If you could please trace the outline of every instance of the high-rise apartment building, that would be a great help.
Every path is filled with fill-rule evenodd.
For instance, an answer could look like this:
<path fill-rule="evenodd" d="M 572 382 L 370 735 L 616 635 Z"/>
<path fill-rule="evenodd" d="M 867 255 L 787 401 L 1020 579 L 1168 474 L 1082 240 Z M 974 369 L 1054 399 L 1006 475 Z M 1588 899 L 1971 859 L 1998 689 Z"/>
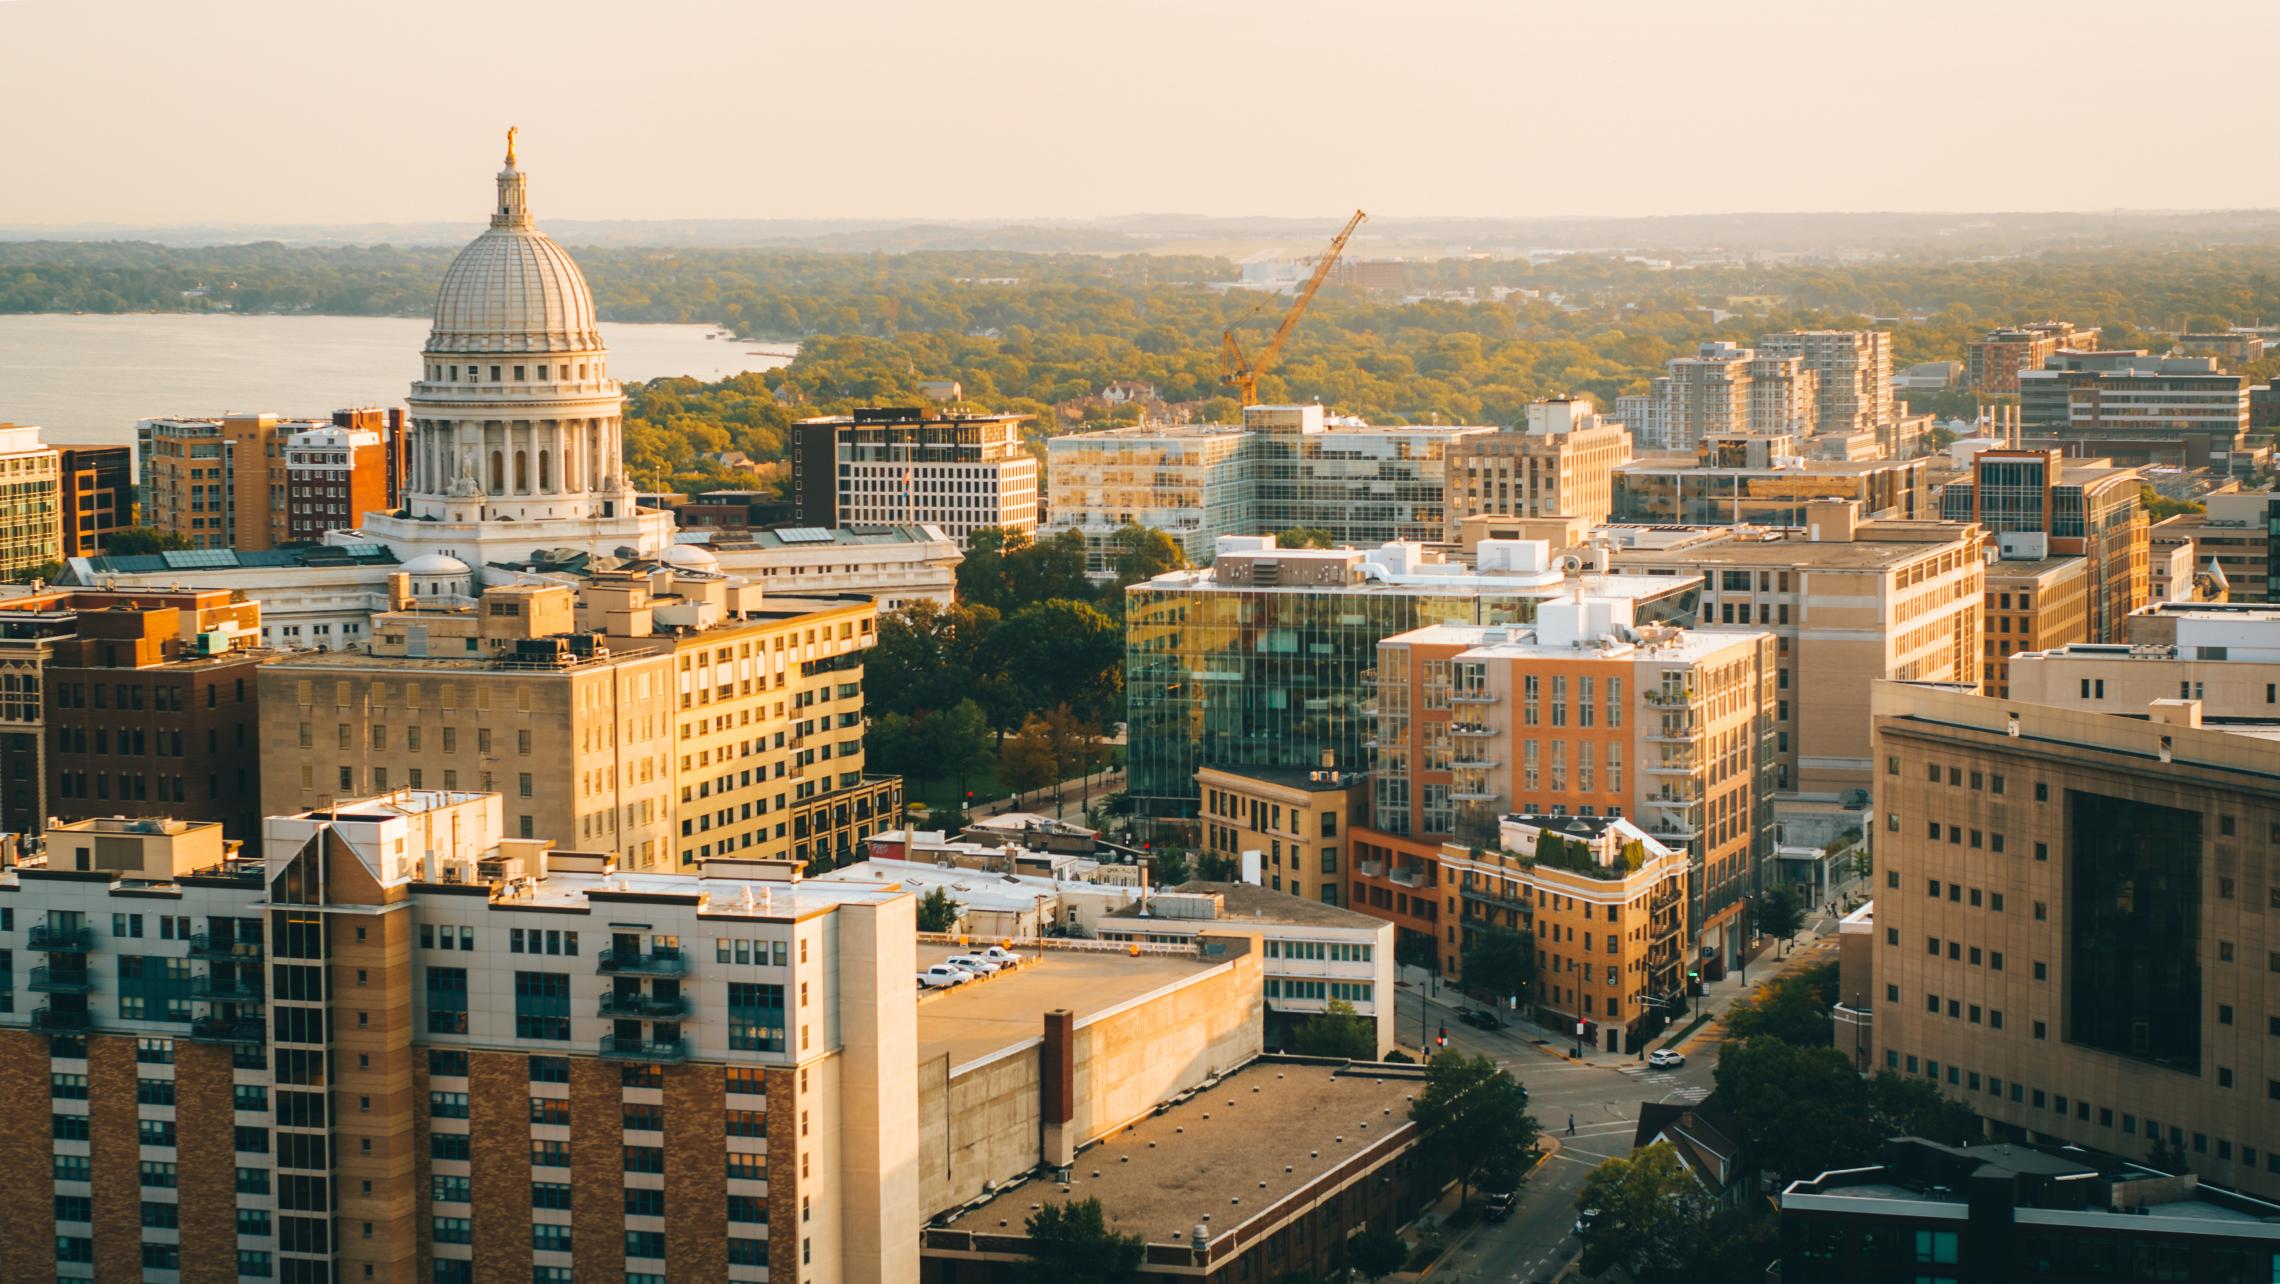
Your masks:
<path fill-rule="evenodd" d="M 1219 536 L 1257 534 L 1257 483 L 1253 433 L 1234 425 L 1141 425 L 1053 437 L 1046 442 L 1050 524 L 1052 532 L 1075 530 L 1085 537 L 1088 573 L 1104 579 L 1115 575 L 1113 535 L 1130 524 L 1162 531 L 1179 545 L 1191 564 L 1207 564 Z"/>
<path fill-rule="evenodd" d="M 1363 675 L 1375 666 L 1380 639 L 1431 623 L 1527 624 L 1541 604 L 1576 591 L 1634 598 L 1639 621 L 1691 621 L 1700 583 L 1694 578 L 1647 579 L 1636 575 L 1565 575 L 1543 541 L 1483 540 L 1471 565 L 1435 560 L 1416 544 L 1391 543 L 1372 549 L 1280 549 L 1271 537 L 1226 537 L 1211 568 L 1170 572 L 1128 587 L 1126 617 L 1129 790 L 1146 818 L 1192 823 L 1198 799 L 1195 773 L 1207 766 L 1318 768 L 1326 751 L 1333 763 L 1360 764 L 1368 730 Z"/>
<path fill-rule="evenodd" d="M 1816 434 L 1845 434 L 1881 431 L 1896 418 L 1892 386 L 1892 349 L 1890 332 L 1816 330 L 1783 332 L 1762 337 L 1756 347 L 1761 355 L 1799 359 L 1815 378 L 1816 417 L 1809 431 Z"/>
<path fill-rule="evenodd" d="M 1987 564 L 1984 594 L 1982 686 L 1986 694 L 2000 698 L 2013 694 L 2010 663 L 2014 656 L 2088 641 L 2090 578 L 2088 560 L 2080 556 L 2045 556 L 2047 539 L 2039 535 L 1998 536 L 1999 556 Z"/>
<path fill-rule="evenodd" d="M 186 538 L 194 548 L 268 549 L 284 541 L 285 506 L 284 443 L 295 434 L 328 427 L 328 421 L 282 419 L 269 413 L 205 418 L 146 419 L 138 422 L 136 450 L 142 502 L 142 524 Z"/>
<path fill-rule="evenodd" d="M 2053 441 L 2071 453 L 2110 456 L 2127 463 L 2167 462 L 2247 474 L 2257 458 L 2246 439 L 2249 417 L 2246 379 L 2217 370 L 2214 359 L 2203 357 L 2151 357 L 2141 350 L 2102 352 L 2058 352 L 2038 368 L 2018 375 L 2021 431 L 2028 437 Z"/>
<path fill-rule="evenodd" d="M 2112 641 L 2122 637 L 2129 615 L 2150 600 L 2148 526 L 2140 497 L 2141 478 L 2136 469 L 2115 467 L 2105 460 L 2071 460 L 2054 450 L 1986 450 L 1975 456 L 1971 479 L 1948 484 L 1941 492 L 1942 515 L 1950 522 L 1975 522 L 1997 537 L 2017 534 L 2045 536 L 2046 554 L 2084 557 L 2089 575 L 2089 641 Z"/>
<path fill-rule="evenodd" d="M 1756 357 L 1753 351 L 1727 342 L 1703 342 L 1694 356 L 1673 358 L 1666 365 L 1668 383 L 1658 385 L 1663 395 L 1662 438 L 1652 445 L 1662 450 L 1691 450 L 1703 437 L 1751 432 L 1753 427 L 1750 364 Z"/>
<path fill-rule="evenodd" d="M 2016 394 L 2020 391 L 2019 376 L 2022 372 L 2041 369 L 2047 360 L 2063 350 L 2093 351 L 2097 346 L 2098 331 L 2094 328 L 2079 328 L 2068 322 L 2046 321 L 2022 326 L 1997 328 L 1968 343 L 1964 371 L 1964 387 L 1988 394 Z"/>
<path fill-rule="evenodd" d="M 1980 679 L 1985 533 L 1974 525 L 1937 522 L 1862 521 L 1854 504 L 1811 504 L 1804 529 L 1780 532 L 1678 531 L 1613 526 L 1600 531 L 1618 571 L 1703 578 L 1700 624 L 1749 627 L 1772 632 L 1776 637 L 1775 740 L 1776 789 L 1844 802 L 1864 797 L 1870 786 L 1868 683 L 1877 678 L 1899 678 L 1976 686 Z"/>
<path fill-rule="evenodd" d="M 1759 889 L 1759 868 L 1771 856 L 1778 659 L 1770 631 L 1690 629 L 1638 622 L 1630 599 L 1588 595 L 1542 603 L 1532 628 L 1439 624 L 1386 638 L 1376 668 L 1371 824 L 1352 843 L 1357 860 L 1390 868 L 1431 856 L 1440 845 L 1492 845 L 1507 814 L 1625 818 L 1685 859 L 1691 931 L 1700 936 L 1699 956 L 1722 968 L 1739 959 L 1744 899 Z M 1439 943 L 1446 953 L 1460 948 L 1444 933 Z M 1371 887 L 1371 901 L 1384 900 L 1389 888 Z"/>
<path fill-rule="evenodd" d="M 63 555 L 62 478 L 57 450 L 42 443 L 37 427 L 0 423 L 0 582 L 28 578 L 26 573 L 59 561 Z"/>
<path fill-rule="evenodd" d="M 1750 431 L 1762 434 L 1802 435 L 1811 433 L 1820 418 L 1818 376 L 1802 357 L 1757 351 L 1744 368 L 1748 377 L 1748 408 Z"/>
<path fill-rule="evenodd" d="M 904 407 L 858 409 L 852 414 L 795 422 L 791 446 L 793 494 L 801 522 L 819 528 L 872 523 L 919 523 L 938 526 L 962 544 L 974 531 L 987 528 L 1034 533 L 1039 521 L 1040 467 L 1021 439 L 1020 426 L 1027 416 L 975 414 Z"/>
<path fill-rule="evenodd" d="M 1598 416 L 1587 398 L 1560 397 L 1530 404 L 1524 429 L 1467 435 L 1449 444 L 1443 540 L 1456 542 L 1464 518 L 1480 515 L 1522 517 L 1575 516 L 1593 525 L 1607 520 L 1612 509 L 1613 472 L 1632 458 L 1632 434 L 1623 424 Z"/>
<path fill-rule="evenodd" d="M 58 448 L 60 485 L 59 500 L 62 558 L 99 555 L 106 537 L 118 529 L 134 524 L 135 497 L 130 446 L 66 446 Z"/>
<path fill-rule="evenodd" d="M 405 603 L 374 618 L 365 648 L 295 656 L 264 672 L 263 776 L 271 806 L 317 806 L 340 795 L 400 788 L 491 791 L 504 795 L 509 833 L 616 855 L 628 869 L 684 869 L 721 855 L 832 864 L 850 858 L 855 840 L 900 814 L 900 782 L 864 775 L 861 652 L 874 641 L 875 605 L 866 599 L 774 599 L 716 576 L 636 567 L 597 575 L 579 590 L 556 584 L 505 585 L 485 591 L 474 607 Z"/>
<path fill-rule="evenodd" d="M 2110 713 L 2068 709 L 1896 683 L 1875 684 L 1877 889 L 1872 1067 L 1920 1079 L 1970 1106 L 2000 1132 L 2144 1154 L 2158 1141 L 2177 1150 L 2200 1178 L 2265 1197 L 2280 1193 L 2280 1067 L 2271 1050 L 2280 1011 L 2280 942 L 2265 926 L 2276 892 L 2267 857 L 2280 838 L 2280 785 L 2274 782 L 2271 724 L 2205 725 L 2200 701 L 2168 699 Z"/>
<path fill-rule="evenodd" d="M 387 439 L 372 429 L 329 426 L 294 433 L 286 442 L 284 465 L 284 542 L 319 542 L 328 531 L 354 529 L 365 513 L 390 508 L 390 475 Z"/>
<path fill-rule="evenodd" d="M 1379 426 L 1328 421 L 1320 405 L 1260 406 L 1244 408 L 1244 426 L 1254 434 L 1256 529 L 1241 534 L 1272 534 L 1300 528 L 1328 531 L 1333 545 L 1364 546 L 1387 541 L 1433 541 L 1445 538 L 1448 452 L 1461 440 L 1495 431 L 1485 426 L 1429 425 Z"/>
<path fill-rule="evenodd" d="M 383 448 L 385 483 L 385 501 L 379 507 L 390 509 L 406 506 L 407 488 L 411 473 L 411 445 L 412 431 L 404 406 L 370 407 L 336 410 L 331 417 L 334 427 L 356 431 L 371 432 L 380 438 Z"/>
<path fill-rule="evenodd" d="M 0 1155 L 19 1219 L 0 1247 L 0 1267 L 12 1277 L 345 1280 L 573 1279 L 596 1275 L 741 1281 L 916 1281 L 920 1226 L 913 898 L 892 884 L 805 884 L 772 862 L 719 860 L 694 875 L 621 875 L 606 858 L 505 836 L 497 796 L 427 790 L 340 799 L 336 807 L 269 818 L 259 858 L 225 859 L 200 832 L 60 834 L 45 859 L 6 874 L 33 996 L 0 1018 L 0 1079 L 18 1102 L 50 1102 L 53 1127 L 0 1129 Z"/>
<path fill-rule="evenodd" d="M 140 590 L 52 589 L 0 601 L 0 830 L 38 834 L 53 817 L 162 816 L 223 823 L 235 838 L 250 838 L 259 830 L 259 795 L 254 763 L 258 667 L 277 655 L 262 649 L 259 607 L 222 590 Z"/>

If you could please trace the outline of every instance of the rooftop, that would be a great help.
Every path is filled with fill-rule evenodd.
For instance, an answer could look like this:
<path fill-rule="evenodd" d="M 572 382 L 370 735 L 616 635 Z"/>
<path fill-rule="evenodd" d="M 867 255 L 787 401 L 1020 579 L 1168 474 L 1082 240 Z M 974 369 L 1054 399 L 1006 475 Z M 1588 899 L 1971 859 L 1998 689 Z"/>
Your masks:
<path fill-rule="evenodd" d="M 1035 910 L 1039 898 L 1056 899 L 1065 888 L 1079 887 L 1108 896 L 1123 894 L 1138 897 L 1138 888 L 1112 884 L 1064 880 L 1035 874 L 1001 873 L 961 866 L 888 858 L 857 861 L 816 876 L 810 882 L 864 882 L 896 884 L 921 895 L 938 888 L 959 905 L 970 910 L 1007 912 Z"/>
<path fill-rule="evenodd" d="M 1885 1164 L 1823 1173 L 1816 1178 L 1794 1182 L 1780 1195 L 1784 1210 L 1841 1211 L 1857 1200 L 1864 1216 L 1880 1212 L 1869 1204 L 1913 1204 L 1921 1215 L 1962 1218 L 1975 1184 L 1993 1178 L 2011 1201 L 2011 1215 L 2024 1222 L 2049 1222 L 2052 1212 L 2097 1217 L 2130 1215 L 2133 1211 L 2170 1220 L 2170 1232 L 2234 1235 L 2255 1226 L 2257 1237 L 2280 1240 L 2280 1206 L 2200 1183 L 2192 1175 L 2174 1176 L 2117 1155 L 2073 1146 L 2002 1143 L 1952 1147 L 1917 1138 L 1897 1138 L 1889 1142 Z M 2215 1223 L 2198 1228 L 2180 1223 Z"/>
<path fill-rule="evenodd" d="M 1077 1154 L 1067 1186 L 1043 1179 L 1012 1187 L 949 1224 L 976 1233 L 1021 1235 L 1026 1218 L 1044 1203 L 1099 1199 L 1111 1229 L 1157 1244 L 1188 1245 L 1198 1225 L 1214 1240 L 1323 1179 L 1371 1145 L 1412 1134 L 1408 1104 L 1424 1087 L 1422 1068 L 1406 1066 L 1339 1067 L 1260 1058 L 1182 1101 Z"/>
<path fill-rule="evenodd" d="M 1976 527 L 1965 524 L 1944 524 L 1954 533 L 1950 540 L 1877 540 L 1870 531 L 1851 541 L 1811 541 L 1802 528 L 1722 528 L 1602 526 L 1594 533 L 1618 539 L 1614 557 L 1619 561 L 1668 564 L 1683 568 L 1707 565 L 1786 567 L 1801 565 L 1832 569 L 1867 569 L 1896 566 L 1942 553 Z M 1703 536 L 1691 539 L 1670 537 L 1681 532 Z M 1631 544 L 1620 541 L 1633 534 L 1644 537 Z"/>
<path fill-rule="evenodd" d="M 72 559 L 75 567 L 91 575 L 164 573 L 170 571 L 207 571 L 237 569 L 278 569 L 389 565 L 398 562 L 393 550 L 381 544 L 294 544 L 266 550 L 195 549 L 120 556 L 100 556 Z"/>
<path fill-rule="evenodd" d="M 1113 1009 L 1187 982 L 1223 964 L 1204 960 L 1187 951 L 1154 951 L 1034 949 L 1015 943 L 1027 961 L 1019 968 L 950 989 L 921 994 L 917 1012 L 918 1061 L 922 1066 L 945 1061 L 953 1070 L 1041 1039 L 1044 1013 L 1064 1009 L 1073 1013 L 1078 1026 Z M 920 943 L 916 963 L 923 969 L 965 949 L 956 946 Z"/>
<path fill-rule="evenodd" d="M 1847 477 L 1871 476 L 1878 473 L 1923 466 L 1926 461 L 1919 459 L 1829 460 L 1799 457 L 1785 457 L 1778 463 L 1765 466 L 1722 466 L 1701 462 L 1696 456 L 1668 453 L 1643 457 L 1615 467 L 1616 475 L 1684 472 L 1690 475 L 1779 475 Z"/>
<path fill-rule="evenodd" d="M 1275 785 L 1310 792 L 1334 792 L 1347 790 L 1363 783 L 1365 773 L 1343 770 L 1251 765 L 1208 764 L 1204 769 Z"/>
<path fill-rule="evenodd" d="M 864 546 L 953 542 L 939 527 L 921 523 L 900 524 L 870 524 L 829 528 L 783 524 L 744 531 L 682 530 L 676 537 L 678 543 L 705 545 L 718 550 Z"/>
<path fill-rule="evenodd" d="M 1387 921 L 1370 915 L 1248 883 L 1193 880 L 1159 891 L 1198 896 L 1216 895 L 1222 898 L 1222 915 L 1214 920 L 1152 915 L 1144 919 L 1139 906 L 1127 906 L 1104 916 L 1163 925 L 1195 924 L 1200 927 L 1261 922 L 1373 931 Z"/>
<path fill-rule="evenodd" d="M 1470 660 L 1500 659 L 1631 660 L 1690 663 L 1711 657 L 1757 635 L 1748 629 L 1704 630 L 1648 625 L 1603 637 L 1596 645 L 1581 647 L 1543 642 L 1539 629 L 1523 626 L 1490 626 L 1435 624 L 1387 638 L 1384 642 L 1464 647 L 1458 658 Z M 1644 577 L 1667 581 L 1669 577 Z"/>

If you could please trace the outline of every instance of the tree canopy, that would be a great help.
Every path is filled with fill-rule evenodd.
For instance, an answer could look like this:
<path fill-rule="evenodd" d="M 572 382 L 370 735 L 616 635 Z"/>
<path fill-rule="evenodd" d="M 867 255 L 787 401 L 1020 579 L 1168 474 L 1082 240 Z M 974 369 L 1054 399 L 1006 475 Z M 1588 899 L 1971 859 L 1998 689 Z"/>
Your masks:
<path fill-rule="evenodd" d="M 1730 1038 L 1739 1041 L 1765 1035 L 1795 1046 L 1828 1046 L 1835 1040 L 1831 1012 L 1838 995 L 1838 965 L 1832 962 L 1811 966 L 1782 977 L 1731 1004 L 1721 1020 Z"/>
<path fill-rule="evenodd" d="M 1462 979 L 1467 988 L 1500 998 L 1525 998 L 1536 974 L 1535 951 L 1532 933 L 1491 926 L 1473 933 L 1462 957 Z"/>
<path fill-rule="evenodd" d="M 1108 1227 L 1100 1200 L 1092 1198 L 1062 1203 L 1047 1202 L 1025 1220 L 1029 1258 L 1021 1275 L 1029 1284 L 1124 1284 L 1137 1278 L 1146 1244 L 1139 1236 L 1119 1234 Z"/>
<path fill-rule="evenodd" d="M 1688 1172 L 1669 1143 L 1658 1141 L 1628 1156 L 1617 1156 L 1591 1171 L 1576 1199 L 1576 1208 L 1592 1214 L 1582 1235 L 1584 1272 L 1597 1276 L 1619 1267 L 1640 1284 L 1735 1284 L 1762 1279 L 1763 1265 L 1772 1250 L 1770 1228 L 1753 1225 L 1746 1213 L 1722 1205 Z"/>
<path fill-rule="evenodd" d="M 1360 1016 L 1352 1004 L 1340 999 L 1331 999 L 1323 1012 L 1309 1017 L 1299 1025 L 1293 1035 L 1292 1050 L 1300 1055 L 1343 1058 L 1351 1060 L 1374 1061 L 1379 1053 L 1375 1023 Z"/>
<path fill-rule="evenodd" d="M 1439 1052 L 1428 1061 L 1426 1088 L 1411 1104 L 1411 1118 L 1419 1125 L 1428 1157 L 1457 1179 L 1468 1194 L 1472 1184 L 1491 1170 L 1511 1164 L 1521 1153 L 1533 1147 L 1540 1132 L 1537 1122 L 1528 1112 L 1528 1091 L 1508 1072 L 1487 1056 L 1468 1056 L 1452 1049 Z"/>

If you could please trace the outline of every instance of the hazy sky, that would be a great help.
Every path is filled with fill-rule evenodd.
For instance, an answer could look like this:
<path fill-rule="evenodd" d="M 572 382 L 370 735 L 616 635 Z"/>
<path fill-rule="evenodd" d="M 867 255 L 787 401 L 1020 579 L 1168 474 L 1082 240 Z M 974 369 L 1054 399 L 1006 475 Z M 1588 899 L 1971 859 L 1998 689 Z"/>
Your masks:
<path fill-rule="evenodd" d="M 2280 204 L 2280 171 L 2265 148 L 2280 5 L 2270 0 L 2039 4 L 1970 0 L 1671 3 L 1664 0 L 1290 0 L 552 0 L 538 5 L 487 0 L 0 0 L 0 223 L 384 222 L 482 217 L 505 126 L 520 124 L 537 213 L 551 218 L 1076 216 L 1172 210 L 1217 214 L 1531 215 L 1793 210 L 1971 210 L 2268 207 Z"/>

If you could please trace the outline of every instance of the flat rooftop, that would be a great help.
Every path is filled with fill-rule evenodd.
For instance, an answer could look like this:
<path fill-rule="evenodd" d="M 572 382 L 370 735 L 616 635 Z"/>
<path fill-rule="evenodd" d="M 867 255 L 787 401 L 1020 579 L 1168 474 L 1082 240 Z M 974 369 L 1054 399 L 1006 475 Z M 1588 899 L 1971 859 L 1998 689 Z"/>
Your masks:
<path fill-rule="evenodd" d="M 1080 1024 L 1090 1017 L 1183 983 L 1221 964 L 1184 953 L 1033 949 L 1017 941 L 1014 948 L 1026 958 L 1022 966 L 948 990 L 921 993 L 917 1009 L 919 1061 L 925 1065 L 945 1056 L 954 1069 L 1041 1037 L 1045 1012 L 1069 1009 Z M 916 960 L 921 969 L 967 949 L 921 942 Z"/>
<path fill-rule="evenodd" d="M 1587 596 L 1656 599 L 1682 589 L 1693 580 L 1674 581 L 1671 576 L 1643 574 L 1587 574 L 1548 581 L 1539 573 L 1504 574 L 1473 571 L 1461 564 L 1438 564 L 1432 569 L 1446 573 L 1402 577 L 1401 583 L 1376 578 L 1328 585 L 1220 584 L 1212 567 L 1168 572 L 1131 586 L 1131 591 L 1206 591 L 1236 593 L 1399 596 L 1523 597 L 1546 600 L 1572 595 L 1580 588 Z M 1350 550 L 1274 550 L 1257 555 L 1287 561 L 1303 560 L 1305 553 L 1346 553 Z"/>
<path fill-rule="evenodd" d="M 1791 536 L 1743 537 L 1695 542 L 1673 547 L 1617 548 L 1613 557 L 1620 563 L 1667 563 L 1677 568 L 1692 569 L 1702 565 L 1787 567 L 1798 566 L 1833 569 L 1867 569 L 1901 564 L 1946 552 L 1954 542 L 1908 541 L 1809 541 L 1800 530 Z M 1958 536 L 1966 528 L 1957 525 Z"/>
<path fill-rule="evenodd" d="M 1104 917 L 1160 927 L 1190 925 L 1203 929 L 1262 922 L 1374 931 L 1388 920 L 1248 883 L 1193 880 L 1158 891 L 1202 895 L 1219 895 L 1222 899 L 1223 916 L 1213 919 L 1189 918 L 1155 915 L 1142 919 L 1137 905 L 1119 909 Z"/>
<path fill-rule="evenodd" d="M 1796 457 L 1780 465 L 1752 466 L 1726 466 L 1703 464 L 1697 457 L 1687 456 L 1682 458 L 1655 458 L 1638 459 L 1616 466 L 1614 472 L 1619 475 L 1683 473 L 1696 476 L 1728 475 L 1809 477 L 1862 477 L 1895 470 L 1907 470 L 1924 466 L 1924 459 L 1828 460 Z"/>
<path fill-rule="evenodd" d="M 1425 1089 L 1422 1067 L 1339 1067 L 1259 1059 L 1184 1100 L 1077 1154 L 1067 1187 L 1045 1178 L 1012 1187 L 949 1224 L 976 1233 L 1020 1235 L 1026 1219 L 1044 1203 L 1099 1199 L 1110 1228 L 1155 1243 L 1187 1244 L 1199 1224 L 1215 1239 L 1317 1181 L 1368 1146 L 1415 1127 L 1407 1118 L 1410 1100 Z"/>
<path fill-rule="evenodd" d="M 1256 765 L 1205 764 L 1207 769 L 1230 775 L 1310 792 L 1334 792 L 1347 790 L 1363 783 L 1363 773 L 1349 771 Z"/>

